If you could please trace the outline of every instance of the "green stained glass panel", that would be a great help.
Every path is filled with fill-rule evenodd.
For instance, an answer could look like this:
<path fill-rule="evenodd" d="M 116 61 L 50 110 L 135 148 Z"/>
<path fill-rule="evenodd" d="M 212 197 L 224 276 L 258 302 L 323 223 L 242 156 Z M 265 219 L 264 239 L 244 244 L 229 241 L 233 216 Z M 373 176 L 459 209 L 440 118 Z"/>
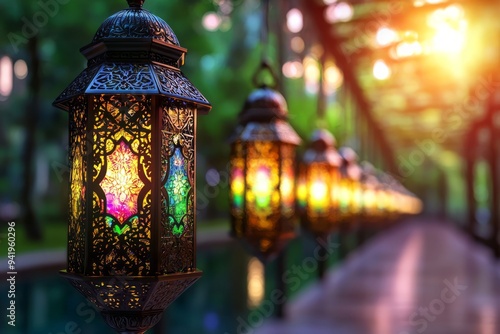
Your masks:
<path fill-rule="evenodd" d="M 191 186 L 188 179 L 186 161 L 182 154 L 181 149 L 177 147 L 174 152 L 169 161 L 169 165 L 170 169 L 165 187 L 168 195 L 168 204 L 169 224 L 172 229 L 172 233 L 176 236 L 181 236 L 184 231 L 184 220 L 187 214 L 189 193 Z"/>

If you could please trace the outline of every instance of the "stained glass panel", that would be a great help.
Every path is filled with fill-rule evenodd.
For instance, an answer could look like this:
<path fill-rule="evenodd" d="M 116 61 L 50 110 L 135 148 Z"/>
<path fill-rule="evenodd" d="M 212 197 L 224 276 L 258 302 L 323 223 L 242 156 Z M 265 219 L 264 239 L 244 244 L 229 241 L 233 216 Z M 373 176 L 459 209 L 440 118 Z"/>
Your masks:
<path fill-rule="evenodd" d="M 94 275 L 151 275 L 152 186 L 152 124 L 151 97 L 143 95 L 93 95 L 93 107 L 91 113 L 93 129 L 92 134 L 92 181 L 91 185 L 92 205 L 92 228 L 90 272 Z"/>
<path fill-rule="evenodd" d="M 279 147 L 270 142 L 254 142 L 248 144 L 247 166 L 246 185 L 247 183 L 246 194 L 247 211 L 249 222 L 249 227 L 259 230 L 274 230 L 280 215 L 280 209 L 279 176 Z"/>
<path fill-rule="evenodd" d="M 243 208 L 244 196 L 244 174 L 242 168 L 238 167 L 234 167 L 231 172 L 231 183 L 232 201 L 234 206 L 237 210 L 241 210 Z"/>
<path fill-rule="evenodd" d="M 181 148 L 177 147 L 169 162 L 170 169 L 168 178 L 165 187 L 167 191 L 169 200 L 168 204 L 169 220 L 172 229 L 172 233 L 176 236 L 179 236 L 183 234 L 185 224 L 184 219 L 187 213 L 188 201 L 188 195 L 191 188 L 187 173 L 186 161 L 181 152 Z"/>
<path fill-rule="evenodd" d="M 160 170 L 161 182 L 161 236 L 161 255 L 160 272 L 167 273 L 186 271 L 195 267 L 194 248 L 195 200 L 194 196 L 195 182 L 195 146 L 194 135 L 196 123 L 196 106 L 190 103 L 168 99 L 164 99 L 160 102 L 162 127 L 161 144 L 161 166 Z"/>
<path fill-rule="evenodd" d="M 113 153 L 107 156 L 107 168 L 106 175 L 100 183 L 100 185 L 104 192 L 106 197 L 106 212 L 117 220 L 121 226 L 128 218 L 137 213 L 138 199 L 138 195 L 144 185 L 138 174 L 138 156 L 132 153 L 128 144 L 121 140 Z M 125 232 L 119 228 L 118 234 Z M 114 229 L 115 233 L 118 230 Z"/>

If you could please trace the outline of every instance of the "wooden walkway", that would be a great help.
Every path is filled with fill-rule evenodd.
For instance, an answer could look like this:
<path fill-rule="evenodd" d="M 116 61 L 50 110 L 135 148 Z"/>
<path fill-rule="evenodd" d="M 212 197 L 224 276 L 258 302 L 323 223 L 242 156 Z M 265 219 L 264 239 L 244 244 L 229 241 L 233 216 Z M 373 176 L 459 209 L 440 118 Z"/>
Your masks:
<path fill-rule="evenodd" d="M 274 320 L 255 330 L 256 334 L 410 334 L 418 333 L 441 334 L 500 334 L 500 267 L 487 250 L 476 244 L 452 226 L 438 221 L 424 221 L 412 220 L 379 235 L 349 257 L 339 269 L 329 272 L 323 283 L 312 286 L 287 306 L 285 322 Z"/>

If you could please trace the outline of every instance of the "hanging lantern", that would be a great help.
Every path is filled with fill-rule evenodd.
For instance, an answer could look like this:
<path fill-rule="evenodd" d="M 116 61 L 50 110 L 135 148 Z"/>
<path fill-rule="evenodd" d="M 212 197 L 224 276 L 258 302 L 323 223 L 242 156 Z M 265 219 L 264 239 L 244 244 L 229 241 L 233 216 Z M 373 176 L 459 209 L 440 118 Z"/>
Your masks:
<path fill-rule="evenodd" d="M 301 217 L 302 225 L 306 231 L 318 236 L 324 236 L 331 232 L 340 222 L 339 210 L 340 196 L 339 188 L 341 175 L 340 174 L 340 167 L 342 159 L 335 148 L 336 141 L 332 134 L 325 129 L 315 130 L 311 138 L 309 146 L 305 152 L 301 163 L 299 167 L 299 171 L 297 195 L 297 204 Z"/>
<path fill-rule="evenodd" d="M 374 173 L 375 172 L 374 168 L 370 163 L 364 162 L 363 164 L 361 181 L 362 197 L 361 217 L 364 222 L 373 222 L 377 220 L 379 215 L 379 208 L 377 195 L 379 187 L 379 182 Z"/>
<path fill-rule="evenodd" d="M 127 0 L 130 7 L 108 18 L 100 27 L 91 44 L 83 48 L 82 52 L 88 60 L 88 66 L 55 101 L 54 105 L 69 112 L 70 130 L 70 210 L 68 237 L 68 263 L 63 275 L 87 298 L 95 304 L 108 324 L 120 332 L 142 333 L 159 321 L 165 308 L 202 275 L 196 268 L 195 235 L 196 231 L 195 216 L 195 145 L 196 119 L 198 113 L 207 113 L 211 107 L 209 103 L 180 70 L 186 52 L 166 22 L 142 8 L 143 0 Z"/>
<path fill-rule="evenodd" d="M 338 152 L 342 158 L 340 189 L 340 202 L 339 209 L 343 222 L 344 222 L 349 224 L 359 216 L 361 212 L 362 200 L 362 191 L 360 182 L 362 173 L 361 169 L 357 163 L 358 156 L 350 147 L 341 147 Z"/>
<path fill-rule="evenodd" d="M 278 92 L 264 86 L 252 92 L 246 101 L 242 111 L 239 116 L 239 126 L 231 142 L 230 175 L 230 198 L 233 236 L 244 241 L 261 259 L 265 259 L 279 252 L 283 245 L 294 236 L 294 226 L 292 220 L 294 215 L 295 195 L 295 150 L 301 140 L 287 121 L 287 105 L 283 96 Z"/>

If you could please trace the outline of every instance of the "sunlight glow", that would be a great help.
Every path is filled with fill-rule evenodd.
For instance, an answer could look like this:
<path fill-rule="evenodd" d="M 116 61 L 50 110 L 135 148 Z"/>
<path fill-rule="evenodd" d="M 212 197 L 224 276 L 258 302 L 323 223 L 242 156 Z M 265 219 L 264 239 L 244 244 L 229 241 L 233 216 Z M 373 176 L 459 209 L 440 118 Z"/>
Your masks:
<path fill-rule="evenodd" d="M 374 77 L 378 80 L 384 80 L 388 79 L 391 75 L 391 71 L 388 65 L 382 60 L 377 60 L 374 64 L 373 69 L 373 73 Z"/>
<path fill-rule="evenodd" d="M 464 12 L 462 7 L 454 4 L 442 9 L 437 9 L 430 14 L 427 22 L 429 26 L 435 30 L 435 32 L 430 45 L 433 51 L 443 53 L 460 53 L 463 49 L 465 45 L 465 40 L 467 28 L 467 23 Z"/>
<path fill-rule="evenodd" d="M 397 58 L 403 58 L 422 54 L 422 46 L 419 42 L 415 41 L 416 42 L 405 42 L 399 43 L 396 47 L 396 54 Z"/>
<path fill-rule="evenodd" d="M 348 3 L 344 2 L 337 2 L 339 3 L 334 3 L 328 6 L 325 12 L 325 17 L 328 23 L 342 22 L 346 22 L 352 19 L 354 12 L 353 6 Z"/>
<path fill-rule="evenodd" d="M 389 45 L 393 43 L 398 40 L 398 36 L 397 32 L 392 29 L 386 27 L 382 27 L 377 31 L 376 36 L 376 40 L 377 44 L 381 46 L 385 46 Z"/>

